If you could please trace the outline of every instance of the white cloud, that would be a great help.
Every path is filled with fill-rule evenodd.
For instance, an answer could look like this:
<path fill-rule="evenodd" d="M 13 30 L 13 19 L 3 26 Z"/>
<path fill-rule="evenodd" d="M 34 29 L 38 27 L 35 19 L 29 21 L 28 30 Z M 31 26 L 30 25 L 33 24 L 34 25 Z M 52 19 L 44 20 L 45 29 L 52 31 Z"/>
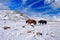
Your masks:
<path fill-rule="evenodd" d="M 55 2 L 51 5 L 54 9 L 59 8 L 60 8 L 60 0 L 55 0 Z"/>
<path fill-rule="evenodd" d="M 51 0 L 45 0 L 45 4 L 47 4 L 51 2 Z"/>
<path fill-rule="evenodd" d="M 22 0 L 22 4 L 25 4 L 27 0 Z"/>
<path fill-rule="evenodd" d="M 34 14 L 30 17 L 35 18 L 39 20 L 41 19 L 51 21 L 60 21 L 60 15 L 52 15 L 52 16 L 48 14 L 43 15 L 43 13 L 37 14 L 39 13 L 36 14 L 32 13 Z"/>
<path fill-rule="evenodd" d="M 0 10 L 5 10 L 9 9 L 9 7 L 4 5 L 3 3 L 0 3 Z"/>

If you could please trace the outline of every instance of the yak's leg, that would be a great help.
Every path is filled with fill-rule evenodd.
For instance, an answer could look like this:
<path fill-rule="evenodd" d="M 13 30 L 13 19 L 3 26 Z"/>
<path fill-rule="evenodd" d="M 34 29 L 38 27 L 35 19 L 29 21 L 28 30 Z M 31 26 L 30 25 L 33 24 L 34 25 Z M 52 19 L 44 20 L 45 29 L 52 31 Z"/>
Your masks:
<path fill-rule="evenodd" d="M 34 27 L 34 25 L 30 25 L 33 27 Z"/>
<path fill-rule="evenodd" d="M 47 22 L 44 23 L 47 24 Z"/>
<path fill-rule="evenodd" d="M 31 24 L 33 23 L 29 24 L 33 27 L 35 26 Z"/>
<path fill-rule="evenodd" d="M 30 24 L 31 26 L 31 23 Z"/>
<path fill-rule="evenodd" d="M 30 25 L 33 27 L 34 27 L 34 25 Z"/>
<path fill-rule="evenodd" d="M 25 24 L 28 25 L 29 25 L 29 23 Z"/>
<path fill-rule="evenodd" d="M 40 24 L 42 24 L 41 22 Z"/>

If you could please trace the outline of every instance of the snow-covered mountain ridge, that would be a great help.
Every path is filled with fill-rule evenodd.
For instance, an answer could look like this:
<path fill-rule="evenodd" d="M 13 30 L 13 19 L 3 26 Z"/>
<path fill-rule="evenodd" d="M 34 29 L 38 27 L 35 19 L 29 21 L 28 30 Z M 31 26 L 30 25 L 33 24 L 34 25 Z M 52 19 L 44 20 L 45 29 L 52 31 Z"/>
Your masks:
<path fill-rule="evenodd" d="M 60 22 L 53 22 L 55 21 L 51 22 L 48 21 L 46 25 L 42 25 L 38 23 L 36 25 L 35 24 L 33 28 L 32 26 L 26 24 L 26 20 L 29 18 L 34 19 L 37 21 L 40 20 L 32 17 L 27 16 L 23 14 L 23 16 L 15 11 L 7 10 L 3 10 L 1 11 L 0 12 L 0 40 L 60 40 Z M 6 28 L 7 27 L 9 28 Z M 40 35 L 40 33 L 41 33 L 41 34 Z"/>

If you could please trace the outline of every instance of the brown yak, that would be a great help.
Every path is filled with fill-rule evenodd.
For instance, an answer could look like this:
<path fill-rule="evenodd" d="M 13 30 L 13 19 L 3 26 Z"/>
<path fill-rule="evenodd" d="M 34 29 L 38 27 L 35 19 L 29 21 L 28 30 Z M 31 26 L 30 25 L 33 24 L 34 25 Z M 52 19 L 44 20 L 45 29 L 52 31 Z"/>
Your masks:
<path fill-rule="evenodd" d="M 32 24 L 36 25 L 36 21 L 32 19 L 29 19 L 25 22 L 31 25 Z"/>

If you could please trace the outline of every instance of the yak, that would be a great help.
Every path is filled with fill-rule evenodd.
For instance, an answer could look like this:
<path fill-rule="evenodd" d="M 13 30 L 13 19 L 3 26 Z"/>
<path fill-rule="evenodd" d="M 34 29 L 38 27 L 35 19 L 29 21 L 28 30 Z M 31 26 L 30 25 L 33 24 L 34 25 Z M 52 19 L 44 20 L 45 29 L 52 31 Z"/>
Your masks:
<path fill-rule="evenodd" d="M 45 20 L 39 20 L 38 23 L 43 24 L 47 24 L 47 21 Z"/>
<path fill-rule="evenodd" d="M 26 23 L 31 24 L 29 25 L 33 24 L 36 25 L 36 21 L 32 19 L 28 19 L 27 21 L 26 19 Z"/>

